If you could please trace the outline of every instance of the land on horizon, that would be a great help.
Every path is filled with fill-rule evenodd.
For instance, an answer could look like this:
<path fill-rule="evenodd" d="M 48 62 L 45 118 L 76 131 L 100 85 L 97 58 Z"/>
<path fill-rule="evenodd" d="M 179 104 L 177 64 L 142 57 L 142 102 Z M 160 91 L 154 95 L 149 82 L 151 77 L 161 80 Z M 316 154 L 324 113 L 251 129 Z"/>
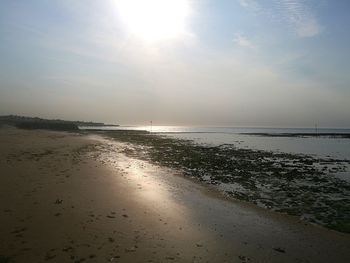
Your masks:
<path fill-rule="evenodd" d="M 30 117 L 15 115 L 4 115 L 0 117 L 0 125 L 10 125 L 21 128 L 36 129 L 41 128 L 45 129 L 62 130 L 78 130 L 78 126 L 102 126 L 100 127 L 107 126 L 114 126 L 116 127 L 120 125 L 115 124 L 107 124 L 99 122 L 95 122 L 89 121 L 90 122 L 82 121 L 71 121 L 56 119 L 45 119 L 37 117 Z"/>

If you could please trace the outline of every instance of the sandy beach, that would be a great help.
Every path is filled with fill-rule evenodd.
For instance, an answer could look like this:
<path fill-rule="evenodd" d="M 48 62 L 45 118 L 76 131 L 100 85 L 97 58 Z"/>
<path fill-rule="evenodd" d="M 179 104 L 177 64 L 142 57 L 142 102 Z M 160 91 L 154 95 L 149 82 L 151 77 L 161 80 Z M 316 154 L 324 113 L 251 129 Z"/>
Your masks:
<path fill-rule="evenodd" d="M 350 262 L 350 235 L 337 232 L 302 222 L 293 217 L 275 213 L 238 201 L 226 198 L 208 186 L 182 176 L 181 172 L 172 170 L 126 156 L 123 152 L 126 144 L 96 135 L 46 131 L 28 131 L 11 128 L 0 128 L 0 262 L 220 262 Z"/>

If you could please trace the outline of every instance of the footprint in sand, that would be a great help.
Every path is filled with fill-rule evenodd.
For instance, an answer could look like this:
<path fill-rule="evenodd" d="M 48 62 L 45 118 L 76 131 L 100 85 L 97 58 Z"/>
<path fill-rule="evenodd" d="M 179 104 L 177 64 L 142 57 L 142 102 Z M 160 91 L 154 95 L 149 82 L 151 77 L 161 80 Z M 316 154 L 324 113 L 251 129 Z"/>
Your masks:
<path fill-rule="evenodd" d="M 52 254 L 51 255 L 48 251 L 45 256 L 45 260 L 48 261 L 55 258 L 57 256 Z"/>
<path fill-rule="evenodd" d="M 63 200 L 58 198 L 57 198 L 55 202 L 55 204 L 62 204 Z"/>
<path fill-rule="evenodd" d="M 135 252 L 137 247 L 136 246 L 129 248 L 125 249 L 125 252 L 129 252 L 127 253 L 131 252 Z"/>
<path fill-rule="evenodd" d="M 250 261 L 250 258 L 247 257 L 242 255 L 239 255 L 238 257 L 242 262 L 246 262 Z"/>
<path fill-rule="evenodd" d="M 17 228 L 13 231 L 11 233 L 13 234 L 17 234 L 25 231 L 28 229 L 26 227 L 20 228 L 19 227 Z"/>
<path fill-rule="evenodd" d="M 281 253 L 285 253 L 285 249 L 284 249 L 280 247 L 277 247 L 273 248 L 274 250 Z"/>

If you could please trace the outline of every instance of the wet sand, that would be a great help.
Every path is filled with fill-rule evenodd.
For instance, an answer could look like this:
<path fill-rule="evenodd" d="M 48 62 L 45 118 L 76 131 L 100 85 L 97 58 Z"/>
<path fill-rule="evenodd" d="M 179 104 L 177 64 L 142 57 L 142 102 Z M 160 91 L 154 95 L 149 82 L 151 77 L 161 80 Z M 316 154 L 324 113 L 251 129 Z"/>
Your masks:
<path fill-rule="evenodd" d="M 226 199 L 218 193 L 206 186 L 183 177 L 179 172 L 156 166 L 146 162 L 125 156 L 122 151 L 127 145 L 93 135 L 83 135 L 59 132 L 39 131 L 26 131 L 3 127 L 0 131 L 0 262 L 57 262 L 328 262 L 350 262 L 350 235 L 336 232 L 301 222 L 295 218 L 270 212 L 245 203 Z"/>

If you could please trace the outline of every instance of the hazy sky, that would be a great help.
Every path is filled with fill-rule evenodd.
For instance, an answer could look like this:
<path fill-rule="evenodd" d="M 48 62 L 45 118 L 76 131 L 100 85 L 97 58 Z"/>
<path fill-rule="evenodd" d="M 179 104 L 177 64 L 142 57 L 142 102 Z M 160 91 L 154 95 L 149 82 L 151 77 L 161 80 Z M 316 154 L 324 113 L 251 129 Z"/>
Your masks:
<path fill-rule="evenodd" d="M 316 123 L 324 127 L 350 127 L 350 1 L 345 0 L 120 0 L 0 0 L 0 114 L 16 114 L 54 118 L 89 120 L 129 124 L 145 124 L 152 120 L 156 124 L 190 125 L 312 127 Z"/>

